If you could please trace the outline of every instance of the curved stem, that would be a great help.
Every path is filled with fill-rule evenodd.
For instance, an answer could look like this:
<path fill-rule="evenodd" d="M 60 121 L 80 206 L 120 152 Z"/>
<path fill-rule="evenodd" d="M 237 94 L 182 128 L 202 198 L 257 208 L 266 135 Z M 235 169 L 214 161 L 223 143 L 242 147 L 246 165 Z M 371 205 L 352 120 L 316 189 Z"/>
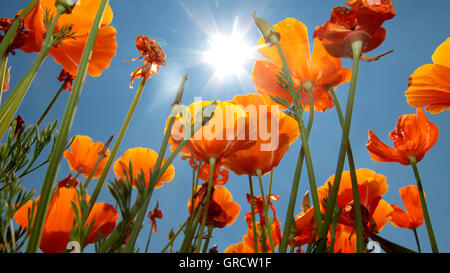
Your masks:
<path fill-rule="evenodd" d="M 352 186 L 353 199 L 355 223 L 356 227 L 356 253 L 364 253 L 366 249 L 363 234 L 363 230 L 361 210 L 360 200 L 359 195 L 355 165 L 352 151 L 350 141 L 351 140 L 347 139 L 347 154 L 350 171 L 351 180 Z M 344 129 L 344 119 L 340 104 L 334 91 L 332 90 L 328 90 L 333 99 L 338 116 L 342 130 Z"/>
<path fill-rule="evenodd" d="M 153 231 L 154 224 L 152 223 L 150 227 L 150 230 L 146 245 L 146 247 L 144 253 L 147 253 L 148 251 L 149 245 Z"/>
<path fill-rule="evenodd" d="M 211 236 L 212 238 L 213 226 L 208 226 L 208 232 L 206 240 L 204 244 L 204 246 L 202 252 L 203 253 L 207 253 L 210 240 Z"/>
<path fill-rule="evenodd" d="M 356 41 L 352 43 L 353 60 L 352 77 L 348 96 L 345 119 L 341 141 L 340 150 L 335 178 L 332 188 L 327 200 L 326 212 L 323 225 L 319 229 L 319 238 L 320 242 L 318 248 L 319 251 L 325 251 L 326 245 L 326 238 L 331 222 L 337 197 L 339 187 L 344 166 L 346 153 L 348 146 L 349 133 L 351 124 L 353 108 L 356 92 L 356 87 L 358 75 L 360 58 L 363 41 Z"/>
<path fill-rule="evenodd" d="M 417 166 L 416 158 L 410 155 L 409 159 L 415 175 L 416 180 L 419 193 L 420 200 L 424 217 L 430 242 L 433 253 L 439 253 L 439 252 L 432 225 L 427 206 L 423 189 L 419 173 Z"/>
<path fill-rule="evenodd" d="M 53 106 L 59 96 L 64 89 L 64 87 L 66 83 L 66 81 L 64 81 L 60 88 L 58 90 L 49 104 L 36 123 L 36 127 L 37 125 L 39 127 L 42 122 L 47 115 L 50 110 Z"/>
<path fill-rule="evenodd" d="M 161 251 L 161 253 L 164 253 L 170 245 L 172 245 L 174 241 L 181 232 L 188 222 L 189 221 L 189 217 L 178 230 L 174 235 L 174 236 L 171 237 L 169 241 L 166 245 Z"/>

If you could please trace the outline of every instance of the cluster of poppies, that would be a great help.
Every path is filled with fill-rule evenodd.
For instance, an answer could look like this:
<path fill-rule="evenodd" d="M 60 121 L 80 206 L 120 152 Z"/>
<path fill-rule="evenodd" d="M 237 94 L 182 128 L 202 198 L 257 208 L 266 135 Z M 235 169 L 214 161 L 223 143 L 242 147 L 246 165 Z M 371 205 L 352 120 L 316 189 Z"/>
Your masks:
<path fill-rule="evenodd" d="M 299 121 L 273 98 L 283 98 L 290 104 L 294 99 L 279 81 L 279 74 L 284 65 L 277 48 L 262 38 L 258 41 L 258 50 L 267 60 L 256 60 L 251 77 L 258 94 L 237 95 L 230 101 L 197 101 L 186 107 L 185 112 L 168 117 L 170 151 L 178 150 L 189 163 L 203 184 L 196 184 L 191 199 L 187 200 L 187 212 L 192 215 L 199 206 L 204 210 L 199 219 L 206 219 L 203 224 L 210 228 L 224 228 L 234 223 L 238 217 L 241 207 L 225 187 L 231 170 L 237 175 L 256 176 L 260 179 L 277 167 L 291 145 L 300 135 Z M 303 111 L 324 111 L 334 108 L 333 93 L 338 85 L 352 81 L 352 70 L 341 66 L 341 58 L 354 58 L 350 45 L 355 41 L 362 41 L 360 60 L 365 61 L 379 60 L 381 56 L 371 57 L 364 54 L 380 46 L 387 35 L 382 23 L 396 16 L 391 1 L 348 0 L 345 7 L 335 7 L 328 22 L 314 30 L 314 43 L 311 55 L 306 25 L 293 18 L 287 18 L 273 26 L 288 65 L 295 90 L 300 90 L 306 85 L 311 87 L 311 94 L 304 92 L 298 93 Z M 404 165 L 414 165 L 419 162 L 437 141 L 439 133 L 437 126 L 428 120 L 422 107 L 434 115 L 450 108 L 450 38 L 436 49 L 432 59 L 434 63 L 422 66 L 411 75 L 406 95 L 408 103 L 417 109 L 416 114 L 402 114 L 390 136 L 395 147 L 386 146 L 370 129 L 367 148 L 373 160 L 379 162 L 397 162 Z M 45 252 L 64 252 L 70 239 L 75 216 L 72 203 L 78 204 L 77 188 L 79 175 L 95 179 L 103 173 L 111 156 L 109 148 L 100 142 L 95 142 L 88 136 L 76 135 L 64 155 L 73 173 L 59 183 L 50 202 L 39 248 Z M 386 176 L 367 169 L 356 169 L 356 177 L 364 242 L 390 222 L 398 227 L 416 230 L 424 221 L 422 193 L 420 188 L 411 185 L 403 187 L 400 192 L 406 211 L 381 199 L 388 189 Z M 228 246 L 226 253 L 272 252 L 282 242 L 282 225 L 277 216 L 273 202 L 280 198 L 270 192 L 256 197 L 252 191 L 246 196 L 253 209 L 245 214 L 248 229 L 241 242 Z M 69 39 L 64 39 L 50 49 L 49 55 L 64 68 L 58 79 L 65 82 L 65 89 L 71 88 L 99 1 L 83 0 L 72 12 L 61 16 L 55 29 L 63 29 L 65 25 L 71 25 L 74 36 Z M 338 222 L 325 241 L 335 252 L 355 252 L 356 246 L 354 193 L 351 172 L 343 171 L 335 202 L 340 212 Z M 315 211 L 326 215 L 326 202 L 336 177 L 332 175 L 317 191 L 321 208 L 311 206 L 305 201 L 295 219 L 295 234 L 289 237 L 289 245 L 301 252 L 319 238 Z M 136 182 L 143 177 L 146 186 L 150 185 L 152 173 L 158 160 L 158 153 L 149 148 L 137 147 L 128 150 L 115 161 L 112 168 L 116 178 L 123 182 L 130 175 L 132 186 L 137 187 Z M 39 52 L 47 26 L 44 19 L 46 13 L 56 12 L 53 0 L 42 0 L 24 20 L 9 51 L 20 49 L 26 52 Z M 113 14 L 108 4 L 103 17 L 87 73 L 98 77 L 109 65 L 116 52 L 115 28 L 110 25 Z M 132 73 L 130 87 L 136 78 L 148 79 L 158 73 L 160 66 L 167 66 L 165 53 L 155 40 L 145 36 L 138 36 L 136 46 L 141 56 L 132 60 L 144 59 L 144 63 Z M 114 206 L 104 203 L 95 203 L 86 222 L 91 226 L 86 244 L 94 243 L 99 237 L 107 237 L 115 229 L 120 217 Z M 29 227 L 35 201 L 29 201 L 13 215 L 17 223 L 24 228 Z M 212 114 L 205 124 L 186 138 L 186 131 L 202 117 L 197 112 L 212 105 Z M 153 188 L 160 188 L 175 178 L 175 168 L 170 164 L 159 177 Z M 156 232 L 156 219 L 162 219 L 162 211 L 158 208 L 147 214 Z M 5 33 L 12 22 L 2 18 L 0 28 Z M 270 132 L 270 139 L 265 133 Z"/>

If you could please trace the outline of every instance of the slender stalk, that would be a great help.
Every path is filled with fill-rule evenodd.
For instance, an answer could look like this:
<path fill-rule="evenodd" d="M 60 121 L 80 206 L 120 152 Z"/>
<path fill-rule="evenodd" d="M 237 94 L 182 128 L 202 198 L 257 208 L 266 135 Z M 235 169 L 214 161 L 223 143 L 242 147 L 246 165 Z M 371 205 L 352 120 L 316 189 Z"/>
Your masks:
<path fill-rule="evenodd" d="M 178 230 L 174 235 L 169 241 L 166 245 L 161 251 L 161 253 L 164 253 L 170 245 L 172 245 L 174 241 L 181 232 L 188 222 L 189 221 L 189 217 Z"/>
<path fill-rule="evenodd" d="M 279 249 L 279 253 L 283 253 L 287 251 L 287 246 L 289 239 L 290 227 L 292 223 L 292 218 L 295 207 L 298 191 L 301 173 L 305 156 L 303 144 L 297 159 L 297 164 L 292 185 L 290 198 L 286 215 L 285 226 L 283 232 L 282 238 Z M 307 136 L 308 138 L 312 127 L 314 115 L 314 108 L 312 92 L 310 86 L 307 90 L 310 96 L 311 108 L 308 124 L 307 131 Z"/>
<path fill-rule="evenodd" d="M 150 227 L 150 230 L 148 238 L 146 245 L 146 247 L 144 253 L 147 253 L 148 251 L 149 245 L 153 231 L 154 224 L 152 223 Z"/>
<path fill-rule="evenodd" d="M 90 59 L 104 12 L 109 0 L 102 0 L 100 4 L 90 32 L 82 55 L 76 78 L 75 78 L 72 91 L 64 113 L 60 129 L 57 137 L 55 143 L 52 157 L 51 157 L 47 171 L 41 191 L 40 198 L 35 218 L 26 250 L 26 252 L 36 252 L 39 246 L 44 224 L 46 217 L 48 208 L 52 194 L 53 185 L 56 179 L 56 177 L 69 132 L 75 115 L 77 104 L 81 93 Z M 65 8 L 58 4 L 57 9 L 57 14 L 52 23 L 50 30 L 54 29 L 56 21 Z M 43 52 L 45 56 L 50 48 L 46 50 L 41 50 L 40 57 Z M 35 70 L 27 85 L 27 89 L 35 73 Z M 46 35 L 46 40 L 48 35 L 53 31 L 49 31 Z M 0 136 L 4 133 L 0 131 Z M 51 36 L 48 39 L 50 40 Z"/>
<path fill-rule="evenodd" d="M 269 212 L 268 205 L 266 202 L 266 197 L 264 193 L 263 185 L 262 180 L 262 174 L 261 170 L 257 169 L 259 170 L 256 170 L 257 177 L 258 175 L 259 182 L 262 198 L 263 207 L 265 216 L 265 223 L 266 223 L 264 228 L 268 231 L 267 232 L 269 239 L 271 250 L 273 254 L 275 251 L 275 249 L 272 236 L 271 228 L 271 224 L 269 221 Z M 267 199 L 270 200 L 270 196 L 269 195 Z"/>
<path fill-rule="evenodd" d="M 204 244 L 204 246 L 202 252 L 203 253 L 207 253 L 210 240 L 211 236 L 212 238 L 213 226 L 208 226 L 208 232 L 206 240 Z"/>
<path fill-rule="evenodd" d="M 28 16 L 28 15 L 34 8 L 37 4 L 38 4 L 39 0 L 31 0 L 27 5 L 22 11 L 15 19 L 13 23 L 3 38 L 0 44 L 0 56 L 4 56 L 5 55 L 8 48 L 13 42 L 15 36 L 18 28 L 23 23 L 23 19 Z"/>
<path fill-rule="evenodd" d="M 416 158 L 414 156 L 410 156 L 409 158 L 411 165 L 413 169 L 416 180 L 419 193 L 420 200 L 424 217 L 430 242 L 433 253 L 439 253 L 439 252 L 432 225 L 427 206 L 423 189 L 419 173 L 417 166 Z"/>
<path fill-rule="evenodd" d="M 417 231 L 416 229 L 412 229 L 413 232 L 415 237 L 416 243 L 418 248 L 418 252 L 421 253 L 421 249 L 420 242 L 418 236 Z"/>
<path fill-rule="evenodd" d="M 64 81 L 61 86 L 56 93 L 49 104 L 36 123 L 37 126 L 39 127 L 42 122 L 49 112 L 50 110 L 53 106 L 59 96 L 64 89 L 64 87 L 66 83 L 66 81 Z"/>
<path fill-rule="evenodd" d="M 353 60 L 352 77 L 348 96 L 345 120 L 341 141 L 340 152 L 339 154 L 337 168 L 335 176 L 335 180 L 333 184 L 332 189 L 327 200 L 326 212 L 323 225 L 319 229 L 319 237 L 320 243 L 318 247 L 318 251 L 325 251 L 326 236 L 329 229 L 333 214 L 334 208 L 336 204 L 337 194 L 339 188 L 345 161 L 346 152 L 348 147 L 348 138 L 351 124 L 353 108 L 356 92 L 356 87 L 358 76 L 360 55 L 363 43 L 360 41 L 356 41 L 352 43 Z"/>
<path fill-rule="evenodd" d="M 141 96 L 147 81 L 147 78 L 143 77 L 137 91 L 130 106 L 126 116 L 123 122 L 120 130 L 109 157 L 107 162 L 94 190 L 91 196 L 90 205 L 90 210 L 91 210 L 97 199 L 100 192 L 102 188 L 111 166 L 114 160 L 118 150 L 121 144 L 135 110 L 138 102 Z"/>
<path fill-rule="evenodd" d="M 353 205 L 356 229 L 356 253 L 364 253 L 366 249 L 363 236 L 363 231 L 361 209 L 360 200 L 359 195 L 355 165 L 352 151 L 350 141 L 351 140 L 347 139 L 347 155 L 349 164 L 351 180 L 352 185 L 353 201 Z M 344 127 L 344 119 L 340 104 L 334 91 L 332 90 L 328 90 L 333 99 L 340 123 L 342 131 Z"/>
<path fill-rule="evenodd" d="M 205 202 L 206 202 L 203 213 L 203 217 L 201 223 L 199 231 L 197 244 L 196 247 L 197 254 L 200 250 L 201 243 L 203 238 L 203 233 L 206 222 L 211 195 L 211 191 L 214 181 L 213 179 L 216 162 L 216 158 L 214 157 L 210 157 L 209 159 L 210 169 L 210 173 L 206 198 Z"/>
<path fill-rule="evenodd" d="M 258 240 L 256 226 L 255 203 L 254 205 L 254 194 L 252 182 L 252 178 L 249 174 L 249 183 L 250 195 L 251 203 L 252 221 L 252 225 L 254 244 L 254 252 L 257 253 L 258 253 L 259 249 L 258 248 Z"/>
<path fill-rule="evenodd" d="M 0 138 L 4 135 L 6 131 L 9 126 L 11 120 L 17 111 L 31 84 L 38 70 L 45 59 L 47 55 L 54 43 L 53 36 L 53 32 L 55 28 L 57 21 L 61 14 L 66 10 L 62 6 L 58 5 L 57 12 L 47 32 L 43 42 L 41 50 L 39 54 L 32 65 L 24 76 L 9 95 L 5 101 L 0 108 Z"/>
<path fill-rule="evenodd" d="M 111 142 L 113 138 L 113 136 L 111 136 L 104 145 L 101 151 L 98 153 L 98 157 L 96 162 L 94 166 L 86 180 L 83 186 L 85 190 L 86 190 L 98 167 L 102 161 L 107 155 L 106 153 Z"/>

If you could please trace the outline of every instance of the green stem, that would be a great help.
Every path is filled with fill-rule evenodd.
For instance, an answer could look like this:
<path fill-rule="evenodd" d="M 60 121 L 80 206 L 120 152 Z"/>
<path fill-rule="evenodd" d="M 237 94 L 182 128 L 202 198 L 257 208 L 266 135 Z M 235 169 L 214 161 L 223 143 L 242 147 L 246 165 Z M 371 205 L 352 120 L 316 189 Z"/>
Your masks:
<path fill-rule="evenodd" d="M 39 246 L 47 213 L 48 208 L 52 194 L 53 185 L 55 182 L 60 163 L 67 139 L 75 114 L 78 101 L 86 75 L 87 69 L 99 28 L 108 0 L 102 0 L 93 24 L 84 50 L 81 59 L 76 78 L 74 82 L 73 89 L 66 107 L 59 132 L 54 145 L 53 154 L 50 160 L 46 175 L 40 193 L 40 198 L 27 247 L 26 252 L 36 252 Z M 8 111 L 6 120 L 2 120 L 1 124 L 2 126 L 4 121 L 9 121 L 11 117 L 16 111 L 37 70 L 50 49 L 52 45 L 52 33 L 58 18 L 66 9 L 60 5 L 57 6 L 57 13 L 46 35 L 43 46 L 37 60 L 29 71 L 15 89 L 20 91 L 21 98 L 17 100 L 13 109 Z M 1 136 L 6 128 L 2 127 L 0 133 Z M 9 102 L 4 104 L 9 106 Z"/>
<path fill-rule="evenodd" d="M 250 193 L 251 205 L 252 221 L 252 225 L 254 244 L 254 252 L 257 253 L 258 253 L 259 249 L 258 248 L 258 240 L 256 226 L 255 203 L 254 205 L 254 194 L 252 182 L 252 178 L 249 174 L 249 185 Z"/>
<path fill-rule="evenodd" d="M 433 253 L 439 253 L 439 252 L 432 225 L 427 206 L 423 189 L 419 173 L 417 166 L 416 158 L 414 156 L 410 156 L 409 158 L 411 165 L 413 169 L 416 180 L 419 193 L 420 200 L 424 217 L 430 242 Z"/>
<path fill-rule="evenodd" d="M 263 185 L 262 180 L 262 173 L 260 169 L 256 170 L 256 173 L 258 177 L 260 187 L 262 198 L 263 207 L 265 216 L 265 223 L 266 223 L 264 227 L 266 229 L 269 240 L 272 253 L 275 253 L 275 249 L 271 230 L 271 224 L 269 221 L 269 212 L 268 205 L 266 202 L 266 197 L 264 193 Z M 270 196 L 268 196 L 267 200 L 270 200 Z"/>
<path fill-rule="evenodd" d="M 326 245 L 326 237 L 329 229 L 333 214 L 334 208 L 336 204 L 337 195 L 344 166 L 346 153 L 348 146 L 348 142 L 352 116 L 354 102 L 356 93 L 356 89 L 359 67 L 359 63 L 362 46 L 363 45 L 362 41 L 356 41 L 352 43 L 353 61 L 352 75 L 348 97 L 345 120 L 341 141 L 340 150 L 335 178 L 331 191 L 327 200 L 326 212 L 323 225 L 319 229 L 319 237 L 320 243 L 317 249 L 322 252 L 325 251 Z"/>
<path fill-rule="evenodd" d="M 22 20 L 28 16 L 28 15 L 34 8 L 39 2 L 39 0 L 33 0 L 28 3 L 28 4 L 22 11 L 15 19 L 13 23 L 8 30 L 0 44 L 0 56 L 2 56 L 6 55 L 6 52 L 9 46 L 13 43 L 17 30 L 22 23 L 23 22 Z"/>
<path fill-rule="evenodd" d="M 207 253 L 210 240 L 211 236 L 212 238 L 213 226 L 208 226 L 208 232 L 206 240 L 204 244 L 204 246 L 202 252 L 203 253 Z"/>
<path fill-rule="evenodd" d="M 124 121 L 123 122 L 117 138 L 115 142 L 107 162 L 94 190 L 91 196 L 90 205 L 90 211 L 94 205 L 99 194 L 102 188 L 111 166 L 114 160 L 118 150 L 121 144 L 135 110 L 138 102 L 141 96 L 147 81 L 147 78 L 143 77 L 141 81 L 140 85 L 136 93 L 128 111 Z"/>
<path fill-rule="evenodd" d="M 49 112 L 50 110 L 53 106 L 59 96 L 64 89 L 64 87 L 66 83 L 66 81 L 64 81 L 60 88 L 58 90 L 49 104 L 38 120 L 36 124 L 36 126 L 38 126 L 39 127 L 42 122 Z"/>
<path fill-rule="evenodd" d="M 211 195 L 211 190 L 213 186 L 214 180 L 213 181 L 215 167 L 216 163 L 216 159 L 215 157 L 211 157 L 209 158 L 210 170 L 210 174 L 208 184 L 206 199 L 206 203 L 204 207 L 203 215 L 199 231 L 197 244 L 196 247 L 197 254 L 200 250 L 201 243 L 203 238 L 203 233 L 206 222 L 209 206 Z"/>
<path fill-rule="evenodd" d="M 171 237 L 169 241 L 166 245 L 162 250 L 161 253 L 164 253 L 170 245 L 172 245 L 174 241 L 181 232 L 188 222 L 189 221 L 189 217 L 184 223 L 178 230 L 172 238 Z"/>
<path fill-rule="evenodd" d="M 47 32 L 43 42 L 41 50 L 39 54 L 32 65 L 24 76 L 9 95 L 5 101 L 0 108 L 0 138 L 4 135 L 6 131 L 9 126 L 12 119 L 20 105 L 28 90 L 38 70 L 45 59 L 47 55 L 54 43 L 53 38 L 53 32 L 55 28 L 59 16 L 66 10 L 59 5 L 58 4 L 57 12 Z"/>
<path fill-rule="evenodd" d="M 304 151 L 303 144 L 298 157 L 298 158 L 291 190 L 290 198 L 285 220 L 285 226 L 283 231 L 282 240 L 280 244 L 279 251 L 280 253 L 284 253 L 287 251 L 287 247 L 289 239 L 290 228 L 292 223 L 292 217 L 294 212 L 298 191 L 301 173 L 305 156 Z M 311 105 L 311 109 L 308 123 L 307 132 L 307 136 L 309 139 L 310 130 L 311 132 L 313 122 L 314 114 L 314 108 L 312 92 L 311 88 L 307 88 L 310 97 Z"/>
<path fill-rule="evenodd" d="M 350 141 L 347 137 L 347 155 L 349 164 L 351 180 L 354 205 L 353 209 L 354 209 L 355 222 L 356 228 L 356 253 L 364 253 L 366 250 L 363 234 L 363 230 L 361 210 L 360 200 L 359 195 L 355 165 L 352 151 Z M 331 95 L 334 102 L 337 113 L 342 130 L 343 130 L 344 126 L 344 119 L 340 104 L 334 91 L 329 89 L 330 96 Z"/>
<path fill-rule="evenodd" d="M 150 227 L 150 230 L 148 238 L 146 245 L 145 252 L 143 253 L 147 253 L 148 251 L 149 245 L 151 238 L 153 230 L 154 224 L 152 223 Z"/>
<path fill-rule="evenodd" d="M 421 249 L 420 242 L 418 236 L 417 231 L 415 228 L 411 230 L 413 231 L 415 238 L 418 249 L 418 252 L 421 253 Z"/>

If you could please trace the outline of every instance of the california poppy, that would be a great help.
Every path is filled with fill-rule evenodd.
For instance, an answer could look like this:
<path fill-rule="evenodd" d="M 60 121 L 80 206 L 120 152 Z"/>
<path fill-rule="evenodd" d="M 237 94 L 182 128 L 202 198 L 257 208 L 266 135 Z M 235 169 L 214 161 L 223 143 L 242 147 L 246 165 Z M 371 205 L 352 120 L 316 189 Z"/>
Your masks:
<path fill-rule="evenodd" d="M 72 187 L 59 187 L 51 199 L 47 216 L 44 226 L 40 245 L 40 249 L 46 253 L 60 253 L 65 251 L 67 245 L 71 239 L 70 233 L 74 223 L 75 215 L 73 211 L 72 203 L 78 204 L 78 198 L 76 189 Z M 93 207 L 86 222 L 87 226 L 93 223 L 86 240 L 86 245 L 93 243 L 98 239 L 100 233 L 102 238 L 108 236 L 115 227 L 117 221 L 119 216 L 113 206 L 105 203 L 96 203 Z M 30 200 L 15 213 L 14 218 L 19 225 L 25 229 L 29 227 L 29 215 L 33 206 L 34 201 L 39 205 L 39 198 L 35 201 Z M 86 196 L 89 203 L 90 197 Z"/>
<path fill-rule="evenodd" d="M 64 38 L 56 45 L 51 48 L 48 54 L 70 74 L 76 75 L 83 51 L 99 6 L 100 1 L 94 0 L 82 0 L 79 5 L 76 5 L 73 9 L 71 14 L 62 14 L 56 23 L 55 32 L 60 31 L 64 26 L 73 25 L 71 30 L 74 34 L 74 37 L 68 37 Z M 108 26 L 112 21 L 113 13 L 108 3 L 103 16 L 87 71 L 89 75 L 96 77 L 101 75 L 103 70 L 109 67 L 111 60 L 116 54 L 117 43 L 116 40 L 116 31 L 114 27 Z M 44 21 L 46 11 L 53 16 L 56 14 L 55 0 L 40 0 L 38 4 L 24 20 L 24 25 L 28 32 L 28 36 L 24 44 L 21 49 L 26 52 L 40 52 L 44 39 L 45 34 L 47 30 Z"/>
<path fill-rule="evenodd" d="M 75 79 L 75 76 L 71 74 L 63 69 L 60 73 L 57 79 L 61 82 L 64 82 L 64 84 L 63 88 L 66 92 L 68 88 L 70 93 L 72 90 L 72 84 Z"/>
<path fill-rule="evenodd" d="M 264 174 L 270 171 L 279 164 L 282 158 L 293 142 L 298 138 L 299 130 L 297 121 L 285 114 L 277 110 L 272 112 L 271 106 L 267 104 L 261 95 L 255 94 L 250 94 L 246 95 L 236 95 L 231 102 L 243 108 L 248 113 L 250 129 L 248 139 L 257 141 L 256 143 L 248 149 L 238 151 L 228 156 L 224 160 L 224 165 L 238 175 L 255 175 L 258 169 Z"/>
<path fill-rule="evenodd" d="M 147 216 L 150 220 L 153 226 L 153 232 L 157 233 L 157 224 L 156 219 L 161 219 L 163 218 L 163 214 L 161 209 L 159 208 L 159 204 L 158 202 L 154 210 L 150 211 Z"/>
<path fill-rule="evenodd" d="M 416 108 L 425 107 L 425 111 L 428 111 L 433 114 L 436 114 L 446 110 L 450 109 L 450 38 L 447 38 L 447 40 L 438 46 L 432 57 L 433 64 L 426 64 L 418 68 L 409 78 L 408 88 L 405 94 L 407 98 L 407 103 Z"/>
<path fill-rule="evenodd" d="M 430 122 L 421 108 L 417 108 L 416 114 L 406 114 L 401 116 L 398 120 L 395 129 L 391 131 L 389 137 L 393 140 L 394 148 L 388 146 L 382 142 L 380 140 L 370 129 L 369 132 L 369 139 L 366 146 L 373 160 L 379 162 L 397 162 L 404 165 L 409 165 L 410 161 L 409 157 L 413 156 L 417 162 L 421 161 L 426 153 L 433 147 L 437 140 L 439 135 L 439 131 L 436 125 Z"/>
<path fill-rule="evenodd" d="M 245 139 L 248 129 L 249 124 L 248 117 L 244 110 L 233 104 L 228 102 L 214 101 L 196 101 L 187 107 L 186 112 L 183 118 L 179 115 L 176 117 L 169 141 L 172 145 L 170 150 L 174 151 L 186 136 L 185 128 L 191 129 L 191 125 L 198 123 L 198 117 L 203 119 L 213 113 L 212 117 L 207 124 L 196 131 L 181 151 L 181 153 L 193 157 L 202 162 L 209 162 L 209 158 L 216 158 L 216 163 L 220 162 L 221 159 L 239 150 L 247 149 L 256 143 L 254 141 Z M 202 109 L 206 111 L 202 118 L 198 114 Z M 212 108 L 206 109 L 210 104 Z M 212 106 L 214 102 L 217 106 Z"/>
<path fill-rule="evenodd" d="M 133 80 L 140 77 L 143 78 L 149 78 L 158 72 L 161 65 L 166 66 L 166 55 L 161 47 L 155 40 L 143 35 L 138 35 L 136 42 L 136 46 L 141 55 L 140 57 L 131 59 L 132 61 L 140 59 L 144 57 L 144 61 L 143 65 L 135 70 L 131 75 L 130 88 L 133 88 Z"/>
<path fill-rule="evenodd" d="M 222 228 L 229 225 L 233 224 L 237 218 L 239 214 L 241 208 L 238 203 L 232 200 L 232 194 L 224 187 L 212 187 L 211 197 L 207 213 L 206 221 L 206 225 L 212 226 L 216 228 Z M 188 203 L 188 210 L 190 214 L 192 211 L 192 204 L 194 204 L 194 208 L 197 208 L 198 204 L 202 201 L 205 196 L 207 188 L 207 182 L 203 186 L 199 186 L 195 195 L 194 196 L 194 203 L 191 197 Z"/>
<path fill-rule="evenodd" d="M 391 223 L 395 226 L 414 230 L 423 224 L 424 218 L 418 190 L 417 186 L 410 185 L 404 187 L 399 190 L 401 198 L 405 207 L 406 211 L 394 204 L 392 206 L 394 210 L 392 214 L 392 218 Z"/>
<path fill-rule="evenodd" d="M 369 232 L 379 232 L 389 221 L 393 210 L 391 206 L 382 199 L 388 188 L 385 176 L 368 169 L 358 169 L 356 172 L 358 188 L 360 199 L 362 221 L 365 240 L 368 240 Z M 342 174 L 341 181 L 337 196 L 337 206 L 341 211 L 339 218 L 339 223 L 350 227 L 353 229 L 355 224 L 354 213 L 354 208 L 352 186 L 350 172 L 344 171 Z M 327 199 L 329 188 L 334 182 L 335 174 L 326 181 L 325 185 L 318 188 L 318 194 L 322 204 Z M 322 210 L 326 209 L 322 205 Z"/>
<path fill-rule="evenodd" d="M 376 1 L 366 0 L 350 0 L 345 3 L 352 7 L 335 7 L 332 11 L 331 18 L 322 26 L 316 28 L 314 32 L 314 38 L 318 38 L 323 41 L 323 45 L 329 54 L 337 58 L 346 57 L 352 58 L 351 42 L 359 40 L 363 42 L 361 53 L 366 53 L 378 47 L 384 40 L 386 36 L 386 30 L 381 26 L 385 21 L 391 19 L 395 16 L 395 12 L 393 8 L 394 4 L 389 0 L 380 0 Z M 362 56 L 361 59 L 372 60 L 370 57 Z"/>
<path fill-rule="evenodd" d="M 316 229 L 316 227 L 314 217 L 314 207 L 310 207 L 296 216 L 295 222 L 296 224 L 296 229 L 297 233 L 295 237 L 293 239 L 293 244 L 296 246 L 301 246 L 307 244 L 311 242 L 313 238 L 313 234 Z"/>
<path fill-rule="evenodd" d="M 306 26 L 302 23 L 292 18 L 287 18 L 273 26 L 274 29 L 281 34 L 280 45 L 285 54 L 295 87 L 298 91 L 302 85 L 309 84 L 313 86 L 313 91 L 312 89 L 314 109 L 317 111 L 323 111 L 333 108 L 334 104 L 329 93 L 330 88 L 351 80 L 351 69 L 341 67 L 341 60 L 333 57 L 329 55 L 323 46 L 321 41 L 315 39 L 311 56 Z M 280 58 L 279 53 L 275 47 L 264 46 L 265 41 L 262 37 L 258 42 L 258 52 L 271 61 L 263 60 L 257 60 L 253 69 L 252 78 L 258 93 L 287 98 L 289 103 L 292 103 L 292 99 L 287 91 L 278 85 L 278 76 L 281 70 L 283 64 Z M 302 91 L 301 101 L 305 110 L 310 110 L 310 101 L 309 94 L 303 86 Z"/>
<path fill-rule="evenodd" d="M 281 224 L 278 219 L 279 218 L 274 218 L 270 225 L 270 230 L 273 242 L 275 249 L 280 243 L 282 238 L 281 231 Z M 254 253 L 254 236 L 253 227 L 249 227 L 246 234 L 244 235 L 243 240 L 253 251 L 250 253 Z M 258 220 L 256 223 L 256 233 L 258 238 L 257 241 L 258 253 L 262 252 L 262 232 L 263 228 Z M 270 240 L 266 233 L 265 240 L 265 248 L 267 252 L 271 252 Z"/>
<path fill-rule="evenodd" d="M 94 168 L 100 154 L 104 148 L 104 144 L 100 142 L 96 142 L 94 143 L 90 137 L 81 135 L 76 135 L 73 141 L 70 146 L 70 151 L 68 150 L 64 151 L 64 156 L 67 160 L 69 164 L 70 170 L 81 173 L 83 176 L 88 177 Z M 106 150 L 104 158 L 100 162 L 95 171 L 92 178 L 98 178 L 102 173 L 108 159 L 110 153 L 108 148 L 108 150 Z"/>
<path fill-rule="evenodd" d="M 133 179 L 131 182 L 134 187 L 136 185 L 135 181 L 143 171 L 145 180 L 145 185 L 148 186 L 150 181 L 150 170 L 153 171 L 157 160 L 158 155 L 154 150 L 147 148 L 137 147 L 135 148 L 129 149 L 119 158 L 114 162 L 113 168 L 115 175 L 121 179 L 125 179 L 125 174 L 129 175 L 129 164 L 131 163 L 132 167 L 132 171 Z M 169 182 L 174 178 L 175 174 L 175 169 L 171 163 L 166 170 L 157 183 L 156 182 L 155 188 L 159 188 L 163 186 L 163 183 Z M 166 163 L 166 159 L 163 159 L 162 164 Z"/>

